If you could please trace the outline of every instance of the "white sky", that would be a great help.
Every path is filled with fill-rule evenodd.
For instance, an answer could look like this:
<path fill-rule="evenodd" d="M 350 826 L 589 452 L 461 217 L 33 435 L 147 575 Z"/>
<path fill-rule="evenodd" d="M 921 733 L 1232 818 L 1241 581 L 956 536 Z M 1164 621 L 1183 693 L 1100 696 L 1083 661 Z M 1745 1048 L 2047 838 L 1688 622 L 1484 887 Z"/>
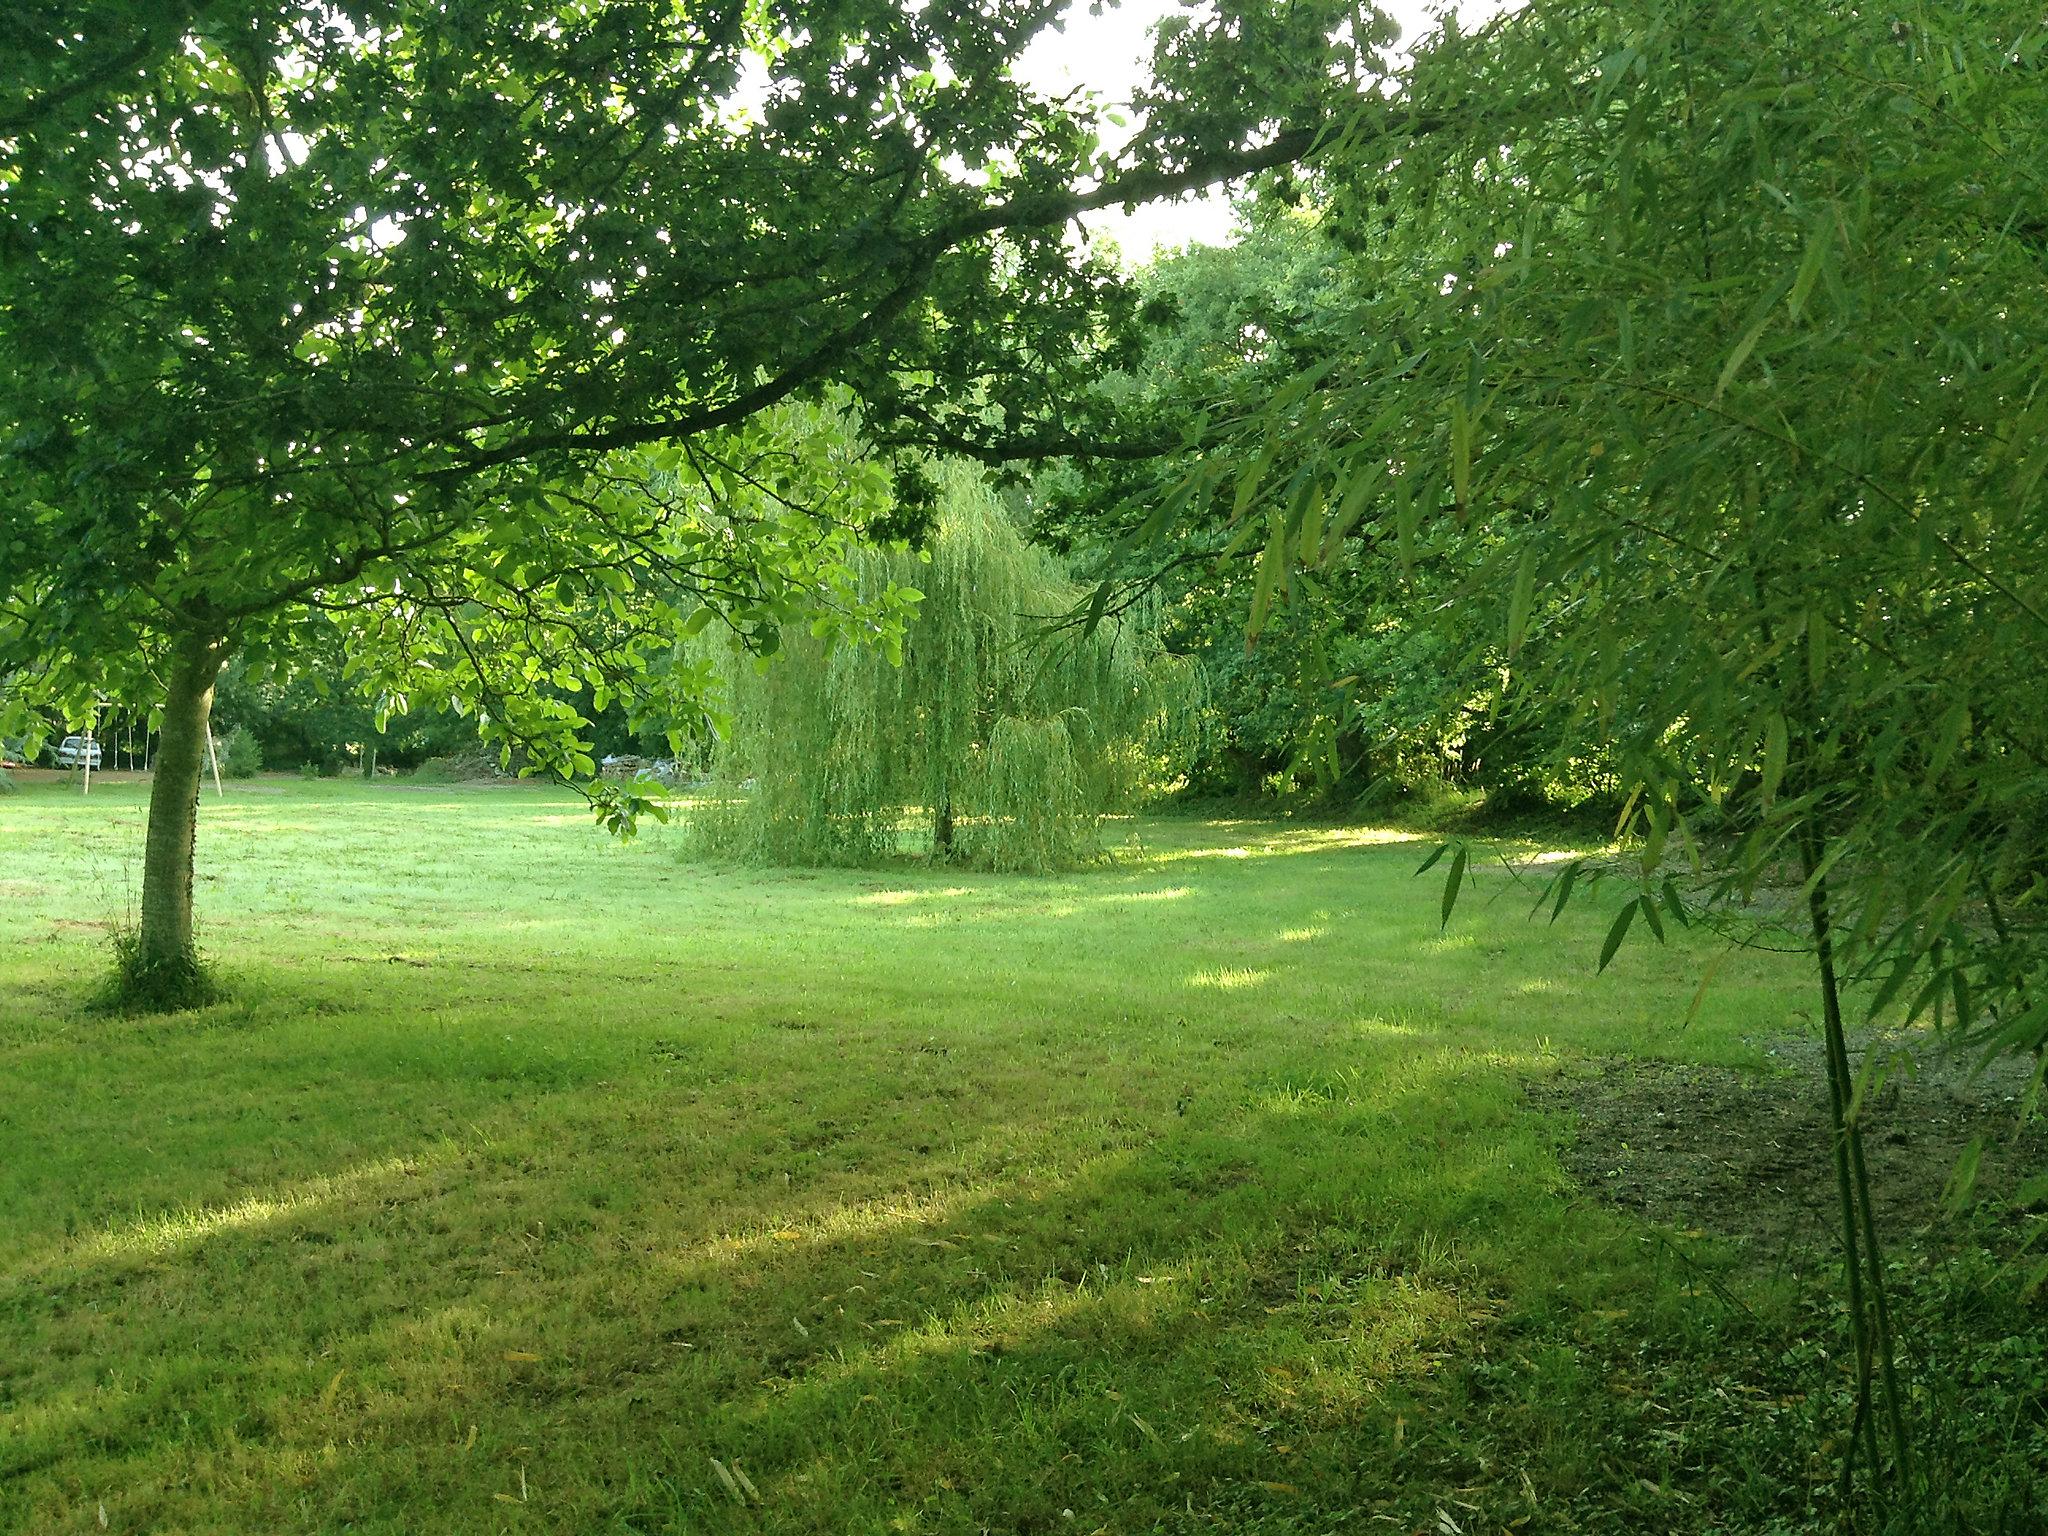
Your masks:
<path fill-rule="evenodd" d="M 1180 0 L 1126 0 L 1091 16 L 1088 0 L 1071 0 L 1063 32 L 1043 31 L 1018 62 L 1018 78 L 1042 93 L 1058 95 L 1079 86 L 1097 93 L 1107 104 L 1127 104 L 1134 85 L 1148 77 L 1149 31 L 1157 21 L 1184 8 Z M 1127 262 L 1141 263 L 1157 251 L 1191 243 L 1223 244 L 1229 241 L 1233 220 L 1226 196 L 1214 191 L 1202 197 L 1147 205 L 1127 215 L 1117 209 L 1087 216 L 1082 222 L 1090 229 L 1110 236 L 1119 244 Z M 1429 31 L 1433 15 L 1451 7 L 1468 20 L 1499 9 L 1500 0 L 1378 0 L 1379 5 L 1400 24 L 1404 42 Z"/>

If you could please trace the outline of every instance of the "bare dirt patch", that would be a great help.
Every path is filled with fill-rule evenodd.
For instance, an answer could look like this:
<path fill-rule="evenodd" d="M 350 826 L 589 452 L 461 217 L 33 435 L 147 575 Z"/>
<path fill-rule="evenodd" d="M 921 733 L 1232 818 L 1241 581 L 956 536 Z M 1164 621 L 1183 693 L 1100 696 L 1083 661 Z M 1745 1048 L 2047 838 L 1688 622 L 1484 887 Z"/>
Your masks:
<path fill-rule="evenodd" d="M 1574 1117 L 1576 1131 L 1559 1151 L 1566 1170 L 1590 1193 L 1658 1223 L 1741 1238 L 1763 1256 L 1828 1244 L 1837 1228 L 1835 1175 L 1826 1117 L 1825 1063 L 1819 1039 L 1790 1035 L 1772 1043 L 1773 1068 L 1759 1071 L 1640 1061 L 1606 1063 L 1593 1073 L 1533 1082 L 1525 1090 L 1534 1106 Z M 1936 1056 L 1906 1059 L 1897 1042 L 1873 1042 L 1870 1048 L 1899 1062 L 1864 1110 L 1866 1157 L 1882 1230 L 1898 1238 L 1931 1238 L 1946 1218 L 1943 1194 L 1958 1158 L 1974 1140 L 1983 1140 L 1976 1190 L 1979 1201 L 1998 1201 L 2029 1175 L 2048 1171 L 2048 1121 L 2038 1114 L 2022 1124 L 2019 1109 L 2034 1066 L 2030 1058 L 2006 1059 L 1975 1075 L 1970 1061 Z M 1851 1061 L 1861 1071 L 1864 1050 L 1855 1049 Z"/>

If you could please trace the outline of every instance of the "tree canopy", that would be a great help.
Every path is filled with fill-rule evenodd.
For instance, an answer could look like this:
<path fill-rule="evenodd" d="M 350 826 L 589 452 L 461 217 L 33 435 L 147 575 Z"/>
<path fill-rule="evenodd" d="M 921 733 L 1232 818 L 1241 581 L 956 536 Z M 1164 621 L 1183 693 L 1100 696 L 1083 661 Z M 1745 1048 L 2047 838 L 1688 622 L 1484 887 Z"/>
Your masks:
<path fill-rule="evenodd" d="M 1099 147 L 1091 104 L 1034 96 L 1006 67 L 1061 6 L 733 5 L 614 0 L 569 6 L 405 0 L 242 0 L 148 11 L 106 0 L 16 11 L 0 59 L 1 672 L 13 672 L 9 711 L 51 701 L 79 713 L 92 693 L 162 701 L 166 741 L 144 875 L 144 950 L 175 967 L 189 959 L 192 752 L 223 659 L 288 657 L 309 611 L 343 617 L 358 682 L 389 705 L 453 697 L 540 767 L 585 772 L 584 714 L 562 694 L 601 683 L 680 708 L 699 682 L 663 662 L 678 626 L 706 607 L 747 635 L 836 611 L 850 634 L 885 630 L 893 616 L 851 606 L 842 544 L 875 515 L 888 470 L 809 460 L 763 413 L 794 397 L 844 390 L 879 446 L 1023 436 L 1054 446 L 1082 432 L 1080 383 L 1124 342 L 1130 294 L 1065 226 L 1079 211 L 1160 196 L 1299 158 L 1374 69 L 1379 36 L 1350 33 L 1334 3 L 1233 3 L 1168 30 L 1138 138 L 1115 156 Z M 904 474 L 887 502 L 914 521 L 929 494 Z"/>

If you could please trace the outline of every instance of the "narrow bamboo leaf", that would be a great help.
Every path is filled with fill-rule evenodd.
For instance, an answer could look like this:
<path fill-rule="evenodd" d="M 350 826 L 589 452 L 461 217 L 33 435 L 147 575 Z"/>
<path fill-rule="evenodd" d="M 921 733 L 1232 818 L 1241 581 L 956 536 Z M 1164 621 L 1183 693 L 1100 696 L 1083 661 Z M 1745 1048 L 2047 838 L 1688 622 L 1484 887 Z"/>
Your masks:
<path fill-rule="evenodd" d="M 1655 902 L 1649 894 L 1643 894 L 1636 899 L 1645 920 L 1660 945 L 1668 942 Z"/>
<path fill-rule="evenodd" d="M 1766 722 L 1763 761 L 1761 773 L 1761 800 L 1766 809 L 1772 804 L 1782 781 L 1788 755 L 1788 728 L 1783 714 L 1774 712 Z"/>
<path fill-rule="evenodd" d="M 1236 530 L 1219 553 L 1217 559 L 1219 568 L 1237 556 L 1259 531 L 1260 525 L 1256 520 L 1246 520 Z"/>
<path fill-rule="evenodd" d="M 1550 922 L 1554 924 L 1568 902 L 1582 866 L 1582 861 L 1574 860 L 1566 867 L 1559 881 L 1556 899 L 1551 911 Z"/>
<path fill-rule="evenodd" d="M 1947 999 L 1946 974 L 1937 966 L 1908 1008 L 1905 1022 L 1911 1024 L 1925 1016 L 1931 1011 L 1935 1012 L 1934 1026 L 1938 1030 L 1941 1024 L 1940 1015 Z"/>
<path fill-rule="evenodd" d="M 1670 825 L 1668 803 L 1660 796 L 1647 798 L 1645 807 L 1647 828 L 1644 845 L 1640 857 L 1640 863 L 1646 878 L 1654 871 L 1660 862 L 1667 844 Z"/>
<path fill-rule="evenodd" d="M 1952 1215 L 1960 1214 L 1969 1204 L 1977 1182 L 1983 1143 L 1981 1136 L 1972 1139 L 1958 1156 L 1946 1182 L 1942 1198 L 1943 1207 Z"/>
<path fill-rule="evenodd" d="M 1535 575 L 1535 547 L 1531 545 L 1523 549 L 1515 574 L 1508 611 L 1506 644 L 1510 656 L 1517 654 L 1525 636 L 1533 598 Z"/>
<path fill-rule="evenodd" d="M 1722 368 L 1712 392 L 1712 398 L 1718 401 L 1753 351 L 1768 325 L 1778 299 L 1788 292 L 1793 280 L 1793 274 L 1786 274 L 1757 306 Z"/>
<path fill-rule="evenodd" d="M 1446 926 L 1455 906 L 1467 865 L 1468 851 L 1462 844 L 1456 851 L 1447 876 L 1443 895 L 1440 928 Z"/>
<path fill-rule="evenodd" d="M 1313 488 L 1306 509 L 1297 529 L 1293 542 L 1295 548 L 1304 560 L 1312 559 L 1319 553 L 1322 543 L 1326 496 L 1323 488 L 1318 482 Z"/>
<path fill-rule="evenodd" d="M 1404 474 L 1394 479 L 1396 512 L 1397 554 L 1404 577 L 1412 578 L 1415 564 L 1415 536 L 1419 527 L 1420 511 L 1414 499 L 1408 476 Z"/>
<path fill-rule="evenodd" d="M 1675 921 L 1683 928 L 1690 928 L 1690 919 L 1675 879 L 1667 876 L 1662 885 L 1662 896 L 1666 909 Z"/>
<path fill-rule="evenodd" d="M 1909 955 L 1901 958 L 1895 963 L 1869 1004 L 1866 1019 L 1874 1019 L 1896 997 L 1915 970 L 1913 958 Z"/>
<path fill-rule="evenodd" d="M 1957 699 L 1945 713 L 1938 729 L 1935 744 L 1929 759 L 1927 780 L 1930 785 L 1937 780 L 1953 759 L 1971 724 L 1971 713 L 1966 700 Z"/>
<path fill-rule="evenodd" d="M 1461 514 L 1469 503 L 1471 472 L 1471 421 L 1463 399 L 1453 400 L 1451 407 L 1451 435 L 1454 500 Z"/>
<path fill-rule="evenodd" d="M 1198 476 L 1192 473 L 1182 478 L 1129 537 L 1122 542 L 1125 547 L 1140 546 L 1154 542 L 1161 537 L 1174 522 L 1191 498 Z"/>
<path fill-rule="evenodd" d="M 1815 220 L 1806 249 L 1787 297 L 1788 311 L 1795 322 L 1800 319 L 1806 302 L 1831 250 L 1835 221 L 1834 210 L 1823 209 Z"/>
<path fill-rule="evenodd" d="M 1110 591 L 1111 583 L 1105 579 L 1095 590 L 1091 596 L 1084 619 L 1083 630 L 1084 636 L 1092 636 L 1097 630 L 1105 610 Z"/>
<path fill-rule="evenodd" d="M 1260 488 L 1265 474 L 1279 450 L 1280 437 L 1277 433 L 1261 454 L 1241 473 L 1235 490 L 1231 518 L 1234 523 L 1244 518 Z"/>
<path fill-rule="evenodd" d="M 1415 871 L 1417 877 L 1429 871 L 1450 849 L 1452 845 L 1447 842 L 1438 845 Z"/>
<path fill-rule="evenodd" d="M 1645 785 L 1639 781 L 1632 789 L 1617 818 L 1613 835 L 1619 840 L 1631 822 L 1638 803 L 1644 793 Z"/>
<path fill-rule="evenodd" d="M 1275 520 L 1257 568 L 1246 639 L 1248 651 L 1263 629 L 1274 593 L 1280 569 L 1284 559 L 1285 527 Z"/>
<path fill-rule="evenodd" d="M 2048 1039 L 2048 999 L 2019 1014 L 1992 1033 L 1986 1041 L 1986 1061 L 2009 1051 L 2032 1050 Z"/>
<path fill-rule="evenodd" d="M 1353 479 L 1339 503 L 1335 516 L 1329 522 L 1320 554 L 1321 563 L 1327 568 L 1335 560 L 1344 540 L 1361 519 L 1373 490 L 1385 473 L 1385 464 L 1375 461 Z"/>
<path fill-rule="evenodd" d="M 1704 972 L 1685 1016 L 1682 1027 L 1689 1026 L 1699 1014 L 1713 981 L 1730 950 L 1724 949 L 1716 953 Z"/>
<path fill-rule="evenodd" d="M 1630 901 L 1618 914 L 1607 935 L 1600 955 L 1597 969 L 1603 972 L 1614 957 L 1621 945 L 1640 906 L 1639 901 Z"/>

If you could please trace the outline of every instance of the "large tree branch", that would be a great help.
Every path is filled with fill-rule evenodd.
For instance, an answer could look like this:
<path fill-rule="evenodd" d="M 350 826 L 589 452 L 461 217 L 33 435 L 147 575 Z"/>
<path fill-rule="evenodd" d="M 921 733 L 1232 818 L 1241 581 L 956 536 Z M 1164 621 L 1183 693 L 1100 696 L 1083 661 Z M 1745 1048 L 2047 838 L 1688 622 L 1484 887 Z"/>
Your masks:
<path fill-rule="evenodd" d="M 821 379 L 877 336 L 922 294 L 941 256 L 972 239 L 1007 230 L 1056 226 L 1093 210 L 1156 200 L 1305 160 L 1336 136 L 1328 124 L 1287 130 L 1262 147 L 1204 155 L 1175 170 L 1143 169 L 1112 178 L 1091 189 L 1029 192 L 946 219 L 908 245 L 900 260 L 906 274 L 866 313 L 777 374 L 719 404 L 593 429 L 573 428 L 529 434 L 462 454 L 457 462 L 425 476 L 433 480 L 460 478 L 487 468 L 557 452 L 594 453 L 688 437 L 734 425 Z M 1380 129 L 1390 139 L 1422 129 L 1421 120 L 1405 113 Z M 1042 446 L 1035 456 L 1054 456 L 1059 450 Z M 1160 450 L 1149 448 L 1122 456 L 1143 457 Z"/>

